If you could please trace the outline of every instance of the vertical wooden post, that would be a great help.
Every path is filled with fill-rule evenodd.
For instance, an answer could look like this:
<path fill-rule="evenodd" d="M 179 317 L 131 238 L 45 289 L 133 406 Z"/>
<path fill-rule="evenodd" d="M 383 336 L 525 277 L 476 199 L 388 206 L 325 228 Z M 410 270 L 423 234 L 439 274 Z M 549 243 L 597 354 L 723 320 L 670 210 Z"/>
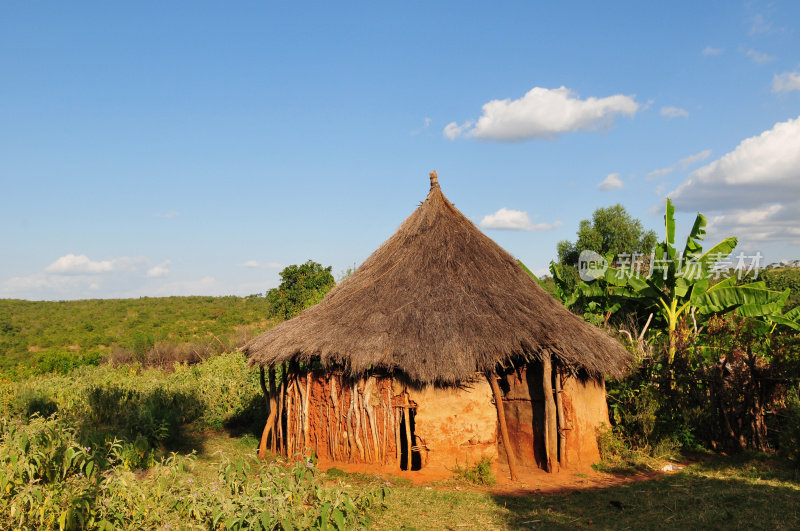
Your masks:
<path fill-rule="evenodd" d="M 558 442 L 559 462 L 561 466 L 566 467 L 568 463 L 566 449 L 567 427 L 562 395 L 563 391 L 561 379 L 563 375 L 562 369 L 557 366 L 555 376 L 555 383 L 556 401 L 558 428 Z"/>
<path fill-rule="evenodd" d="M 286 388 L 285 377 L 286 373 L 282 366 L 278 396 L 279 403 L 278 404 L 278 409 L 277 428 L 279 451 L 280 455 L 285 455 L 286 442 L 286 438 L 284 430 L 284 411 Z"/>
<path fill-rule="evenodd" d="M 267 442 L 271 433 L 274 447 L 275 439 L 275 431 L 274 426 L 277 415 L 277 407 L 274 390 L 274 369 L 270 366 L 270 387 L 268 391 L 264 376 L 264 367 L 260 368 L 260 382 L 266 398 L 269 413 L 262 435 L 258 452 L 258 457 L 263 459 L 266 455 L 267 449 Z"/>
<path fill-rule="evenodd" d="M 312 381 L 312 373 L 309 366 L 306 374 L 305 393 L 303 397 L 304 403 L 303 431 L 304 433 L 304 446 L 303 451 L 304 453 L 310 451 L 311 444 L 310 441 L 310 418 L 311 414 L 310 407 L 310 400 Z"/>
<path fill-rule="evenodd" d="M 487 371 L 485 375 L 493 393 L 499 421 L 502 440 L 506 451 L 511 479 L 512 481 L 516 481 L 518 477 L 517 471 L 516 460 L 509 436 L 503 404 L 501 391 L 497 381 L 498 375 L 493 371 Z"/>
<path fill-rule="evenodd" d="M 406 470 L 411 471 L 412 465 L 412 437 L 410 423 L 410 416 L 409 411 L 410 405 L 406 399 L 406 405 L 403 409 L 404 413 L 405 429 L 407 445 Z"/>
<path fill-rule="evenodd" d="M 402 466 L 401 459 L 401 445 L 400 422 L 400 416 L 401 414 L 399 409 L 395 409 L 393 412 L 395 418 L 394 427 L 395 436 L 396 454 L 396 459 L 398 470 L 400 470 Z"/>
<path fill-rule="evenodd" d="M 545 459 L 547 471 L 551 473 L 557 471 L 557 450 L 558 446 L 557 433 L 557 415 L 552 383 L 552 369 L 551 356 L 548 351 L 542 351 L 543 374 L 544 414 Z"/>

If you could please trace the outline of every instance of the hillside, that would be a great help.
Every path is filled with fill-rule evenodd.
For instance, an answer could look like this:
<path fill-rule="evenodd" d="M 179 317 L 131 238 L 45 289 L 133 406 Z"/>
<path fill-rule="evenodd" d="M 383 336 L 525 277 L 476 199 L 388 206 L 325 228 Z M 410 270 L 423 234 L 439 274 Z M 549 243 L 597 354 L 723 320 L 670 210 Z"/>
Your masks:
<path fill-rule="evenodd" d="M 233 349 L 254 334 L 269 328 L 269 304 L 263 297 L 179 297 L 124 299 L 103 299 L 68 301 L 33 301 L 0 299 L 0 377 L 16 377 L 34 373 L 56 371 L 63 372 L 79 365 L 96 364 L 113 354 L 126 359 L 143 359 L 155 349 L 172 352 L 179 347 L 186 349 L 189 344 L 195 352 L 223 351 Z"/>

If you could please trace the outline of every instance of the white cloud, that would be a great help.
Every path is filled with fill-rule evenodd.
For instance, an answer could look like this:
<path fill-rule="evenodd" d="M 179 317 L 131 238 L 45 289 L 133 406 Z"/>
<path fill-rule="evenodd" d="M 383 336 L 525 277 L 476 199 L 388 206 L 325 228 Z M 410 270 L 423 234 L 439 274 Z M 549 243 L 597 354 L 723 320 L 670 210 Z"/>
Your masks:
<path fill-rule="evenodd" d="M 607 176 L 602 182 L 598 184 L 597 188 L 606 191 L 618 188 L 622 188 L 623 184 L 620 178 L 618 173 L 612 173 Z"/>
<path fill-rule="evenodd" d="M 689 112 L 684 109 L 678 107 L 672 106 L 661 107 L 660 115 L 669 119 L 680 118 L 688 118 Z"/>
<path fill-rule="evenodd" d="M 708 56 L 716 56 L 722 54 L 724 50 L 721 48 L 714 48 L 710 46 L 707 46 L 702 52 L 703 55 Z"/>
<path fill-rule="evenodd" d="M 423 131 L 429 128 L 433 120 L 429 117 L 425 117 L 423 123 L 423 125 L 419 128 L 410 132 L 411 135 L 417 135 L 421 133 Z"/>
<path fill-rule="evenodd" d="M 800 91 L 800 72 L 785 72 L 783 73 L 774 75 L 772 83 L 772 91 L 775 92 Z"/>
<path fill-rule="evenodd" d="M 655 194 L 660 196 L 663 195 L 665 187 L 666 186 L 662 183 L 658 185 L 657 186 L 655 190 Z"/>
<path fill-rule="evenodd" d="M 667 175 L 673 172 L 677 169 L 685 170 L 697 163 L 707 158 L 712 154 L 711 150 L 705 150 L 696 154 L 688 156 L 679 160 L 669 167 L 651 171 L 645 177 L 650 180 Z"/>
<path fill-rule="evenodd" d="M 708 158 L 712 153 L 710 149 L 707 149 L 696 154 L 688 156 L 680 160 L 675 164 L 683 170 L 685 170 L 697 163 Z"/>
<path fill-rule="evenodd" d="M 145 275 L 149 278 L 158 278 L 168 276 L 170 272 L 168 266 L 171 265 L 171 260 L 165 260 L 165 261 L 149 269 Z"/>
<path fill-rule="evenodd" d="M 777 60 L 776 57 L 751 49 L 749 49 L 744 54 L 754 62 L 759 64 L 763 64 Z"/>
<path fill-rule="evenodd" d="M 172 210 L 162 214 L 157 214 L 158 217 L 169 219 L 177 217 L 180 214 L 176 211 Z"/>
<path fill-rule="evenodd" d="M 640 107 L 633 97 L 619 94 L 603 98 L 592 97 L 582 100 L 572 91 L 563 86 L 555 89 L 535 87 L 519 99 L 492 100 L 482 106 L 483 113 L 477 122 L 467 121 L 460 125 L 453 121 L 444 128 L 444 135 L 452 140 L 460 136 L 472 137 L 483 140 L 502 141 L 518 141 L 539 138 L 551 138 L 567 132 L 583 130 L 594 130 L 609 126 L 618 115 L 634 116 Z"/>
<path fill-rule="evenodd" d="M 759 135 L 745 139 L 732 151 L 720 158 L 692 172 L 687 180 L 669 195 L 674 201 L 676 208 L 685 211 L 699 211 L 709 215 L 709 226 L 719 233 L 728 232 L 750 241 L 800 241 L 800 158 L 800 117 L 775 124 L 775 126 Z"/>
<path fill-rule="evenodd" d="M 268 269 L 281 269 L 285 266 L 277 262 L 261 262 L 254 260 L 248 260 L 238 265 L 241 267 L 249 268 Z"/>
<path fill-rule="evenodd" d="M 519 231 L 543 231 L 552 230 L 562 225 L 562 221 L 557 221 L 552 224 L 544 223 L 533 224 L 529 218 L 528 214 L 523 211 L 514 210 L 503 207 L 499 209 L 496 213 L 485 216 L 480 223 L 480 227 L 487 229 L 516 230 Z"/>
<path fill-rule="evenodd" d="M 452 122 L 446 125 L 443 131 L 444 136 L 445 136 L 451 140 L 463 135 L 468 132 L 473 123 L 472 121 L 468 121 L 463 124 L 459 126 L 456 122 Z"/>
<path fill-rule="evenodd" d="M 122 257 L 109 260 L 93 261 L 85 255 L 77 255 L 70 253 L 59 258 L 54 262 L 45 268 L 45 272 L 54 274 L 67 275 L 88 275 L 125 271 L 134 271 L 148 261 L 144 258 L 140 258 Z"/>
<path fill-rule="evenodd" d="M 671 167 L 654 170 L 648 173 L 646 176 L 647 179 L 652 179 L 660 177 L 667 175 L 671 173 L 675 170 L 675 166 L 671 166 Z"/>
<path fill-rule="evenodd" d="M 173 295 L 189 296 L 190 295 L 223 295 L 228 293 L 219 284 L 215 278 L 211 276 L 205 276 L 196 280 L 177 281 L 164 284 L 157 288 L 155 294 L 164 296 Z"/>
<path fill-rule="evenodd" d="M 757 14 L 751 18 L 750 34 L 755 35 L 769 33 L 771 30 L 771 23 L 766 21 L 762 14 Z"/>

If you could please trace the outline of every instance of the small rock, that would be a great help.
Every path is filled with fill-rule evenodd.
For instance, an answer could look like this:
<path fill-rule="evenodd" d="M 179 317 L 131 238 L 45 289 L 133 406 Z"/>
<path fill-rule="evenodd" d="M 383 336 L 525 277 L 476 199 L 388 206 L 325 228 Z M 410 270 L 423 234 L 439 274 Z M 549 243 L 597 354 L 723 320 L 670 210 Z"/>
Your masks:
<path fill-rule="evenodd" d="M 670 463 L 664 465 L 661 469 L 661 471 L 666 472 L 673 472 L 681 470 L 685 467 L 683 466 Z"/>

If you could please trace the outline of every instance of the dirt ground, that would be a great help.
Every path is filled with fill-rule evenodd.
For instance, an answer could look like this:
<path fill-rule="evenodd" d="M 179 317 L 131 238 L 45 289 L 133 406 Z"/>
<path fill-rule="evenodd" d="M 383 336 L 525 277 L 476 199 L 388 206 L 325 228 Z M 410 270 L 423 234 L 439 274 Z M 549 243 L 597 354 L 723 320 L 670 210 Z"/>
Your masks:
<path fill-rule="evenodd" d="M 480 489 L 499 493 L 520 495 L 541 494 L 554 494 L 577 490 L 610 487 L 658 477 L 666 473 L 658 471 L 645 472 L 627 475 L 620 475 L 598 472 L 589 467 L 583 468 L 569 468 L 552 474 L 536 467 L 520 467 L 518 481 L 511 482 L 508 469 L 505 463 L 495 463 L 492 468 L 498 483 L 488 489 Z M 322 470 L 336 468 L 348 473 L 361 473 L 385 477 L 392 476 L 407 479 L 420 486 L 428 484 L 433 488 L 453 488 L 452 484 L 446 485 L 436 484 L 453 478 L 453 471 L 444 467 L 432 465 L 417 471 L 404 471 L 379 465 L 361 464 L 332 463 L 320 460 L 318 467 Z"/>

